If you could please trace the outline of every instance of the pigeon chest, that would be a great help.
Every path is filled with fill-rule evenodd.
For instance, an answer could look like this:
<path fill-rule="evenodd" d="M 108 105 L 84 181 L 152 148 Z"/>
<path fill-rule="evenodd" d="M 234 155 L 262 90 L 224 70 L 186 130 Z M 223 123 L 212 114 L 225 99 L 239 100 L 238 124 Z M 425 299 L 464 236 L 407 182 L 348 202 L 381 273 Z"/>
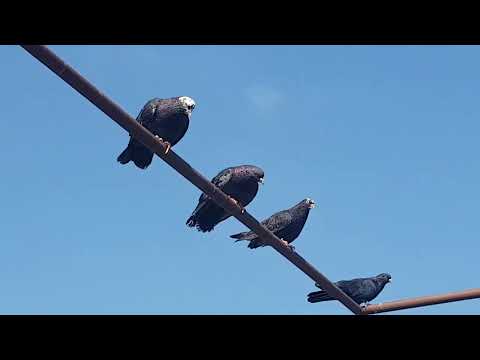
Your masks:
<path fill-rule="evenodd" d="M 175 115 L 163 116 L 148 124 L 148 128 L 153 134 L 157 135 L 167 141 L 173 146 L 182 138 L 188 128 L 189 122 L 188 116 L 181 114 L 173 114 Z"/>
<path fill-rule="evenodd" d="M 231 181 L 228 185 L 224 191 L 237 200 L 244 206 L 248 205 L 254 198 L 257 193 L 258 189 L 258 183 L 249 179 L 236 178 Z"/>
<path fill-rule="evenodd" d="M 300 234 L 306 222 L 308 215 L 309 214 L 305 214 L 305 215 L 298 216 L 294 216 L 294 218 L 292 222 L 287 226 L 283 229 L 277 232 L 277 236 L 281 238 L 289 243 L 293 242 Z"/>

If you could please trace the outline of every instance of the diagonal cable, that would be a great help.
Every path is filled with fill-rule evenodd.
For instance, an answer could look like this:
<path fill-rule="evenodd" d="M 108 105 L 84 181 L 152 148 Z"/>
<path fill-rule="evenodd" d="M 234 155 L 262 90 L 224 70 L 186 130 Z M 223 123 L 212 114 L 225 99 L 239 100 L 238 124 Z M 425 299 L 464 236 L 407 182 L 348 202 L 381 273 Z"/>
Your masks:
<path fill-rule="evenodd" d="M 42 63 L 128 132 L 137 140 L 142 143 L 199 189 L 206 194 L 238 220 L 254 232 L 264 241 L 271 246 L 298 268 L 318 284 L 331 296 L 335 298 L 357 315 L 362 313 L 360 306 L 329 280 L 313 266 L 297 253 L 284 244 L 271 232 L 246 211 L 242 213 L 241 207 L 232 203 L 225 194 L 180 157 L 172 149 L 165 156 L 163 143 L 141 125 L 118 105 L 101 92 L 91 83 L 73 68 L 67 64 L 45 45 L 21 45 L 25 50 Z"/>

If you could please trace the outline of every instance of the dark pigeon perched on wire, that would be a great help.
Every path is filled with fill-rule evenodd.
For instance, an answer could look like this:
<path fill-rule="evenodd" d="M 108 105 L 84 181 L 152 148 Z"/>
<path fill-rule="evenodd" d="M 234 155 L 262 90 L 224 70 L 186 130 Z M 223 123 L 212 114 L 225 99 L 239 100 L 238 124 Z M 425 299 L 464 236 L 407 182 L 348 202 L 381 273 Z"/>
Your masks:
<path fill-rule="evenodd" d="M 295 249 L 290 243 L 294 241 L 300 234 L 305 224 L 309 214 L 309 211 L 315 206 L 315 202 L 308 198 L 303 200 L 288 210 L 284 210 L 276 213 L 267 219 L 261 222 L 261 224 L 271 231 L 293 250 Z M 238 239 L 237 241 L 245 240 L 250 242 L 248 246 L 249 248 L 253 249 L 267 245 L 252 231 L 235 234 L 230 236 L 231 238 Z"/>
<path fill-rule="evenodd" d="M 387 273 L 383 273 L 374 277 L 353 279 L 336 282 L 335 285 L 360 305 L 364 304 L 365 307 L 370 301 L 377 297 L 387 283 L 391 282 L 391 275 Z M 308 294 L 307 302 L 313 303 L 334 300 L 328 293 L 323 290 L 322 291 L 312 292 Z M 317 287 L 321 288 L 317 283 Z"/>
<path fill-rule="evenodd" d="M 264 173 L 262 169 L 258 167 L 250 165 L 241 165 L 243 166 L 230 167 L 223 170 L 210 181 L 218 187 L 236 203 L 243 208 L 249 204 L 254 198 L 258 191 L 258 184 L 263 183 Z M 210 232 L 219 223 L 231 216 L 228 212 L 218 205 L 206 195 L 202 194 L 199 199 L 197 206 L 185 224 L 190 227 L 195 227 L 202 232 Z"/>
<path fill-rule="evenodd" d="M 196 105 L 194 99 L 184 96 L 166 99 L 154 98 L 146 103 L 137 117 L 137 121 L 165 143 L 167 147 L 165 153 L 168 153 L 169 149 L 180 141 L 187 131 L 191 114 Z M 145 169 L 149 166 L 153 158 L 153 152 L 132 137 L 131 137 L 126 149 L 118 156 L 117 161 L 123 164 L 133 161 L 138 168 Z"/>

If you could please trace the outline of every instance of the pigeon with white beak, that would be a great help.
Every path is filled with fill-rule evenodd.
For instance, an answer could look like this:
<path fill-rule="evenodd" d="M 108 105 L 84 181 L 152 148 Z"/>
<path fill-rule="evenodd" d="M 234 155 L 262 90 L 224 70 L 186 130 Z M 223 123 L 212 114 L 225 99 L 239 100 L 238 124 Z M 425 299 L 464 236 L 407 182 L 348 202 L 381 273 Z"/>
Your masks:
<path fill-rule="evenodd" d="M 137 121 L 163 142 L 166 146 L 165 154 L 167 154 L 171 147 L 178 143 L 184 136 L 188 128 L 191 115 L 196 105 L 194 100 L 186 96 L 182 96 L 166 99 L 154 98 L 146 103 L 137 117 Z M 118 156 L 117 161 L 124 165 L 132 160 L 138 168 L 145 169 L 149 166 L 153 158 L 153 152 L 131 136 L 130 140 L 126 149 Z"/>

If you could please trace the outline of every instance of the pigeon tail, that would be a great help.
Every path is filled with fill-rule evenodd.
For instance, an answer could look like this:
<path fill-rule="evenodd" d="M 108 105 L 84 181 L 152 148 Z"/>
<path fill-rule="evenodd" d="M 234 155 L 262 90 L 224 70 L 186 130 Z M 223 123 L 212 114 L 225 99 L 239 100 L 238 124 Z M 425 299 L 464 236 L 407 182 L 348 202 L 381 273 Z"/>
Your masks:
<path fill-rule="evenodd" d="M 117 161 L 122 164 L 126 164 L 130 161 L 133 161 L 138 168 L 145 169 L 149 166 L 152 161 L 153 157 L 153 152 L 146 147 L 140 144 L 131 141 L 128 145 L 126 149 L 118 156 Z"/>
<path fill-rule="evenodd" d="M 186 225 L 190 227 L 196 227 L 198 231 L 203 232 L 208 232 L 212 231 L 219 221 L 223 214 L 223 209 L 217 206 L 209 201 L 204 201 L 199 204 L 192 214 L 187 220 Z"/>
<path fill-rule="evenodd" d="M 265 245 L 261 239 L 259 239 L 258 235 L 252 231 L 248 231 L 250 232 L 244 232 L 236 234 L 230 236 L 231 238 L 238 239 L 234 242 L 243 241 L 248 241 L 250 242 L 248 246 L 248 248 L 253 249 L 260 247 L 264 247 Z"/>
<path fill-rule="evenodd" d="M 243 240 L 247 240 L 242 238 L 244 237 L 243 236 L 247 233 L 242 232 L 244 233 L 240 233 L 236 234 L 230 236 L 230 238 L 239 239 L 235 241 L 235 242 Z"/>
<path fill-rule="evenodd" d="M 131 159 L 131 148 L 130 146 L 126 146 L 128 147 L 118 156 L 117 161 L 121 163 L 122 164 L 127 164 Z"/>
<path fill-rule="evenodd" d="M 265 245 L 257 238 L 258 239 L 251 240 L 248 246 L 248 248 L 253 249 L 260 247 L 264 247 Z"/>
<path fill-rule="evenodd" d="M 257 236 L 254 232 L 250 231 L 248 232 L 244 232 L 236 234 L 230 236 L 231 238 L 238 239 L 237 241 L 244 240 L 252 240 L 256 238 Z"/>
<path fill-rule="evenodd" d="M 322 291 L 313 292 L 308 294 L 308 298 L 307 301 L 311 303 L 315 303 L 320 302 L 333 300 L 333 299 L 327 292 L 322 290 Z"/>
<path fill-rule="evenodd" d="M 212 231 L 215 225 L 216 224 L 209 223 L 205 223 L 201 222 L 198 220 L 196 215 L 195 214 L 189 217 L 186 223 L 187 227 L 196 227 L 197 230 L 201 232 L 208 232 Z"/>

